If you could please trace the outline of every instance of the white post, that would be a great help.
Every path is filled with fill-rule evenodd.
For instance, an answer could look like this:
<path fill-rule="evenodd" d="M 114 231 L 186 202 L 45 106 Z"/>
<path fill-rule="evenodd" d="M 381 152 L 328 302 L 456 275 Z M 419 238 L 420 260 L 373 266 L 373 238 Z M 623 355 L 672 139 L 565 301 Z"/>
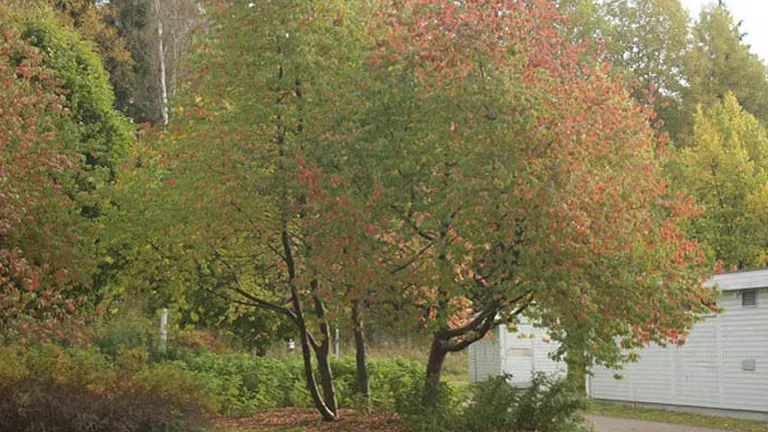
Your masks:
<path fill-rule="evenodd" d="M 160 68 L 161 97 L 163 125 L 167 126 L 169 122 L 168 111 L 168 96 L 166 78 L 166 71 L 164 39 L 164 32 L 161 13 L 159 7 L 159 0 L 155 0 L 154 6 L 157 23 L 158 51 L 158 55 Z"/>
<path fill-rule="evenodd" d="M 336 360 L 340 359 L 340 355 L 339 336 L 339 331 L 338 326 L 335 330 L 335 337 L 334 352 Z"/>
<path fill-rule="evenodd" d="M 167 335 L 168 313 L 168 308 L 163 308 L 161 317 L 160 322 L 160 351 L 163 355 L 167 352 Z"/>

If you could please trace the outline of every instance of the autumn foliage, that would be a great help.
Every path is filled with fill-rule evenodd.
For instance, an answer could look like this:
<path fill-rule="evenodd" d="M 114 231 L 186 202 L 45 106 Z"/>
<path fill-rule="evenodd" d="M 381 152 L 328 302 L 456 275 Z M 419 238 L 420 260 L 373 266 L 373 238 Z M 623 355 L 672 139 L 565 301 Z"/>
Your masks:
<path fill-rule="evenodd" d="M 70 252 L 78 249 L 75 225 L 66 225 L 75 206 L 66 193 L 67 171 L 77 166 L 78 160 L 63 149 L 53 129 L 53 120 L 64 113 L 62 106 L 62 92 L 41 63 L 41 53 L 20 39 L 14 30 L 0 26 L 0 98 L 3 102 L 0 120 L 0 228 L 0 319 L 3 336 L 64 333 L 58 325 L 61 318 L 74 314 L 80 302 L 78 298 L 68 295 L 66 290 L 79 276 L 72 260 L 76 255 Z"/>
<path fill-rule="evenodd" d="M 433 338 L 426 375 L 436 383 L 446 354 L 466 348 L 501 322 L 513 323 L 523 316 L 551 328 L 557 340 L 577 342 L 594 360 L 611 364 L 626 358 L 616 340 L 631 348 L 653 341 L 679 341 L 698 313 L 710 309 L 709 293 L 702 288 L 704 258 L 696 242 L 688 240 L 680 228 L 700 211 L 684 196 L 670 192 L 660 170 L 667 157 L 665 143 L 650 126 L 654 114 L 634 100 L 623 79 L 584 44 L 569 40 L 565 18 L 545 1 L 480 0 L 461 4 L 442 0 L 359 2 L 330 1 L 223 4 L 211 9 L 213 38 L 199 38 L 172 125 L 158 142 L 137 144 L 122 186 L 135 205 L 125 215 L 142 221 L 141 241 L 150 245 L 144 269 L 158 269 L 179 304 L 188 303 L 191 286 L 230 304 L 231 315 L 248 315 L 253 307 L 281 315 L 296 326 L 302 346 L 310 394 L 325 419 L 338 418 L 328 358 L 330 325 L 363 318 L 423 330 Z"/>
<path fill-rule="evenodd" d="M 768 226 L 768 77 L 723 3 L 704 8 L 694 25 L 678 0 L 0 0 L 0 354 L 0 416 L 10 429 L 122 427 L 152 422 L 169 427 L 202 427 L 200 406 L 227 417 L 284 407 L 269 414 L 221 424 L 225 427 L 348 429 L 545 429 L 542 424 L 577 422 L 584 401 L 570 393 L 596 365 L 612 367 L 637 359 L 648 344 L 683 346 L 696 319 L 717 310 L 716 293 L 702 286 L 712 273 L 766 266 Z M 520 322 L 546 328 L 570 374 L 562 383 L 534 377 L 532 388 L 518 392 L 502 376 L 478 387 L 469 400 L 459 402 L 442 376 L 446 357 L 488 337 L 501 323 L 514 330 Z M 426 363 L 368 359 L 369 339 L 401 338 L 425 343 Z M 266 357 L 288 338 L 295 339 L 296 359 L 203 353 L 247 349 Z M 170 310 L 170 329 L 156 339 L 158 308 Z M 332 363 L 335 334 L 341 334 L 342 354 L 355 357 Z M 137 130 L 127 117 L 166 120 Z M 311 404 L 326 422 L 320 424 L 303 408 Z M 487 416 L 506 410 L 495 425 Z"/>
<path fill-rule="evenodd" d="M 625 337 L 625 345 L 679 340 L 678 329 L 691 326 L 696 312 L 709 310 L 709 293 L 699 285 L 706 276 L 704 255 L 695 241 L 688 240 L 680 227 L 701 211 L 688 199 L 670 192 L 660 170 L 667 157 L 665 143 L 650 126 L 655 114 L 635 102 L 621 77 L 583 44 L 571 42 L 563 31 L 565 20 L 547 1 L 477 1 L 464 4 L 436 1 L 390 2 L 382 14 L 388 35 L 371 61 L 386 91 L 397 92 L 397 97 L 372 96 L 376 126 L 370 127 L 388 140 L 372 138 L 364 151 L 379 150 L 363 171 L 374 173 L 382 184 L 385 206 L 401 211 L 390 216 L 404 221 L 393 232 L 401 255 L 417 250 L 420 255 L 401 284 L 418 290 L 439 346 L 448 351 L 465 347 L 495 324 L 498 315 L 511 319 L 522 312 L 555 330 L 561 340 L 578 335 L 597 360 L 610 363 L 622 357 L 612 341 Z M 463 298 L 470 302 L 473 319 L 465 319 L 467 312 Z"/>

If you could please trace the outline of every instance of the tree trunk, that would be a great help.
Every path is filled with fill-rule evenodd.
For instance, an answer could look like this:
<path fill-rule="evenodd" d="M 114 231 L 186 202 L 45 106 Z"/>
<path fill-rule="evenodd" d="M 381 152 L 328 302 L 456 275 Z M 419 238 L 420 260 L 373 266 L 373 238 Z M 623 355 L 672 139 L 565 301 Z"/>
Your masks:
<path fill-rule="evenodd" d="M 320 383 L 320 385 L 323 391 L 323 399 L 325 404 L 332 412 L 336 413 L 336 418 L 338 418 L 338 410 L 332 372 L 330 364 L 330 344 L 324 341 L 318 348 L 315 353 L 318 364 L 318 368 Z"/>
<path fill-rule="evenodd" d="M 284 221 L 281 237 L 286 259 L 290 281 L 291 299 L 292 307 L 295 314 L 295 321 L 299 330 L 300 342 L 302 351 L 302 355 L 307 386 L 314 405 L 325 421 L 333 421 L 338 420 L 338 412 L 335 402 L 330 406 L 326 404 L 318 389 L 315 377 L 311 358 L 313 349 L 302 305 L 300 300 L 298 288 L 292 283 L 295 277 L 295 264 L 293 260 L 290 238 L 287 229 L 287 223 Z M 324 392 L 326 382 L 322 376 L 323 366 L 321 363 L 321 356 L 316 352 L 321 373 L 321 382 L 324 387 Z M 327 338 L 324 342 L 327 352 Z M 331 380 L 331 390 L 333 384 Z M 325 358 L 327 361 L 327 354 Z"/>
<path fill-rule="evenodd" d="M 316 356 L 321 387 L 322 387 L 325 404 L 330 410 L 338 415 L 338 410 L 332 372 L 330 362 L 330 356 L 331 336 L 330 329 L 326 317 L 324 304 L 317 294 L 318 282 L 314 279 L 311 284 L 316 315 L 319 321 L 319 326 L 321 335 L 321 342 L 315 351 Z"/>
<path fill-rule="evenodd" d="M 365 336 L 364 332 L 363 321 L 360 315 L 360 301 L 354 301 L 352 308 L 352 319 L 354 327 L 354 335 L 356 355 L 357 390 L 363 404 L 363 410 L 367 413 L 371 411 L 369 376 L 367 366 L 366 359 Z"/>
<path fill-rule="evenodd" d="M 566 353 L 567 377 L 566 379 L 573 389 L 581 393 L 586 393 L 586 365 L 583 353 L 579 359 L 570 352 Z"/>
<path fill-rule="evenodd" d="M 168 97 L 166 77 L 166 67 L 164 41 L 164 33 L 161 14 L 159 7 L 159 0 L 155 0 L 154 6 L 157 23 L 158 49 L 158 59 L 160 67 L 161 105 L 161 116 L 164 125 L 168 125 L 169 121 L 167 109 L 168 101 Z"/>
<path fill-rule="evenodd" d="M 286 268 L 291 295 L 291 301 L 294 314 L 293 318 L 299 328 L 303 360 L 307 385 L 314 404 L 325 421 L 337 421 L 339 417 L 329 359 L 330 333 L 328 324 L 326 320 L 324 306 L 318 296 L 318 283 L 316 279 L 311 282 L 312 297 L 314 302 L 315 312 L 320 323 L 321 339 L 320 343 L 311 338 L 305 317 L 299 291 L 295 283 L 296 279 L 296 263 L 293 256 L 293 243 L 289 229 L 289 222 L 292 217 L 293 204 L 290 200 L 288 185 L 290 181 L 290 175 L 284 160 L 287 153 L 286 136 L 286 128 L 279 110 L 276 119 L 276 140 L 279 158 L 279 166 L 283 176 L 281 200 L 282 211 L 281 220 L 281 241 L 283 252 L 282 258 Z M 312 363 L 312 350 L 315 354 L 323 395 L 320 395 L 316 381 Z M 279 63 L 277 71 L 277 76 L 280 81 L 284 79 L 283 63 Z M 282 50 L 278 42 L 277 53 L 282 56 Z M 276 104 L 280 106 L 282 97 L 278 96 Z"/>
<path fill-rule="evenodd" d="M 587 357 L 585 351 L 585 344 L 583 338 L 574 336 L 566 336 L 566 345 L 565 360 L 567 367 L 567 381 L 574 389 L 582 393 L 586 393 L 586 383 Z"/>
<path fill-rule="evenodd" d="M 435 383 L 439 383 L 441 377 L 442 367 L 448 352 L 442 347 L 442 342 L 438 337 L 433 337 L 433 341 L 431 345 L 427 366 L 427 380 Z"/>
<path fill-rule="evenodd" d="M 300 337 L 305 375 L 308 389 L 310 393 L 313 403 L 325 421 L 334 421 L 338 419 L 337 411 L 335 407 L 333 409 L 327 405 L 321 396 L 315 380 L 314 372 L 311 358 L 312 352 L 312 348 L 309 341 L 309 335 L 305 324 L 300 326 Z"/>
<path fill-rule="evenodd" d="M 448 352 L 443 346 L 442 340 L 435 334 L 430 349 L 426 372 L 426 377 L 423 400 L 426 407 L 433 406 L 439 402 L 440 381 L 443 364 Z"/>
<path fill-rule="evenodd" d="M 171 98 L 173 98 L 176 92 L 176 86 L 178 82 L 178 70 L 180 66 L 180 53 L 181 47 L 179 46 L 181 42 L 186 35 L 186 31 L 187 23 L 183 22 L 183 18 L 180 15 L 181 6 L 178 4 L 178 0 L 174 0 L 173 5 L 174 15 L 173 13 L 174 22 L 172 31 L 170 32 L 171 40 L 172 58 L 171 65 L 171 77 L 169 85 L 168 93 Z"/>

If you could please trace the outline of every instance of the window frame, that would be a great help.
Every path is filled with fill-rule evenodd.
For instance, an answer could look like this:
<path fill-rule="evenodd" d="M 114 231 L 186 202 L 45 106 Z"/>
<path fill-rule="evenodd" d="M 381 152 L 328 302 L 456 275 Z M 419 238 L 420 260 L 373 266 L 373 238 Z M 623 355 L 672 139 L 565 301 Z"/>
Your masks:
<path fill-rule="evenodd" d="M 758 295 L 759 289 L 748 289 L 746 290 L 741 290 L 740 294 L 741 300 L 741 305 L 743 309 L 756 308 L 758 307 Z M 745 304 L 745 294 L 748 293 L 754 295 L 754 300 L 753 304 Z"/>

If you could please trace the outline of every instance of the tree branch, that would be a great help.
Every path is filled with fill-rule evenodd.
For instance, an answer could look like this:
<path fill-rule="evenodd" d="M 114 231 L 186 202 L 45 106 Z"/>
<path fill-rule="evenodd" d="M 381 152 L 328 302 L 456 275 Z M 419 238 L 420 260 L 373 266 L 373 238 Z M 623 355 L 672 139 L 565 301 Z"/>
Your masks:
<path fill-rule="evenodd" d="M 394 205 L 389 206 L 397 212 L 401 219 L 409 226 L 414 229 L 415 232 L 421 237 L 429 241 L 435 241 L 435 237 L 424 231 L 414 222 L 408 214 L 403 214 L 403 212 Z"/>
<path fill-rule="evenodd" d="M 496 315 L 500 310 L 501 305 L 497 301 L 492 301 L 475 317 L 468 323 L 459 327 L 438 332 L 438 337 L 448 339 L 459 336 L 461 336 L 475 329 L 488 318 L 492 316 L 494 320 Z"/>
<path fill-rule="evenodd" d="M 402 264 L 388 271 L 391 274 L 395 274 L 403 270 L 413 264 L 416 260 L 433 246 L 434 246 L 434 243 L 430 243 L 424 247 L 412 257 Z"/>

